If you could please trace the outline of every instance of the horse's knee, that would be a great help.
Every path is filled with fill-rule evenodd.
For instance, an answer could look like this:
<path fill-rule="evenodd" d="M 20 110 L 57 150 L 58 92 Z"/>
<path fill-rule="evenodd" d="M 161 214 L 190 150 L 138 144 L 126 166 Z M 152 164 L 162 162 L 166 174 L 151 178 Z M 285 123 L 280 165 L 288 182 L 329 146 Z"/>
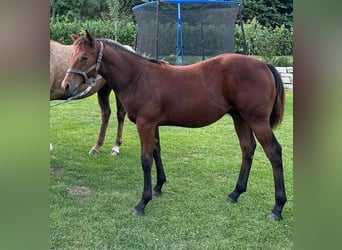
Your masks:
<path fill-rule="evenodd" d="M 242 151 L 243 159 L 250 160 L 254 159 L 253 158 L 256 147 L 256 143 L 254 140 L 253 142 L 247 145 L 242 145 L 241 147 Z"/>
<path fill-rule="evenodd" d="M 102 118 L 104 122 L 108 122 L 110 118 L 111 114 L 111 110 L 103 110 L 102 113 Z"/>
<path fill-rule="evenodd" d="M 144 171 L 145 173 L 145 171 L 149 171 L 151 169 L 152 161 L 152 157 L 151 157 L 148 155 L 142 155 L 141 158 L 141 164 Z"/>
<path fill-rule="evenodd" d="M 117 112 L 117 117 L 119 121 L 123 121 L 126 114 L 126 113 L 123 109 L 121 110 L 118 109 Z"/>

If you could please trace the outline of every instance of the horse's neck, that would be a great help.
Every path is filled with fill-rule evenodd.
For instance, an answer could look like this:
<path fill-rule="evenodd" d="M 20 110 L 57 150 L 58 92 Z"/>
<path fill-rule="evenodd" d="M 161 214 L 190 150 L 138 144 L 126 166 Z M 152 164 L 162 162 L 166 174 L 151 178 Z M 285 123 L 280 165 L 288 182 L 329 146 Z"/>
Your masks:
<path fill-rule="evenodd" d="M 116 51 L 112 48 L 110 48 L 110 51 L 103 55 L 103 69 L 100 68 L 99 74 L 106 78 L 111 87 L 117 92 L 121 92 L 128 88 L 134 84 L 136 84 L 136 81 L 134 81 L 140 73 L 141 66 L 139 64 L 144 63 L 140 58 L 136 58 L 128 52 L 123 51 L 119 50 Z"/>

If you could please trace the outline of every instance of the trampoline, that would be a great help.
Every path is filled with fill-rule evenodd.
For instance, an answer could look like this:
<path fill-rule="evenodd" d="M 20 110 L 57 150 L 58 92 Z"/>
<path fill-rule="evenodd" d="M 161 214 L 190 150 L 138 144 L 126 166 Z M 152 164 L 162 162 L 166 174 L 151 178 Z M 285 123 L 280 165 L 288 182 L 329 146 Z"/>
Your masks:
<path fill-rule="evenodd" d="M 228 1 L 198 0 L 163 0 L 144 3 L 137 5 L 132 8 L 137 24 L 138 30 L 136 40 L 136 49 L 137 53 L 153 58 L 160 59 L 168 61 L 172 64 L 190 64 L 220 54 L 234 52 L 234 35 L 236 22 L 238 21 L 242 30 L 243 40 L 243 50 L 245 53 L 245 43 L 241 11 L 242 3 L 238 2 Z"/>

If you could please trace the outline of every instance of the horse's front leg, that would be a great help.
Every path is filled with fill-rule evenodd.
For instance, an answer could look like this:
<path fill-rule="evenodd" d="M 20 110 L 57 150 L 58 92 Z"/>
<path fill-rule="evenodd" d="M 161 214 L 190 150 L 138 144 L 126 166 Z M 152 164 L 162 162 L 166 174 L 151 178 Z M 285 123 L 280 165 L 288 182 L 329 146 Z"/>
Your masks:
<path fill-rule="evenodd" d="M 96 143 L 89 152 L 89 154 L 94 154 L 98 153 L 104 142 L 105 137 L 108 124 L 111 113 L 109 98 L 111 90 L 107 84 L 106 84 L 97 92 L 98 103 L 100 107 L 101 111 L 101 117 L 102 121 L 98 138 Z"/>
<path fill-rule="evenodd" d="M 152 193 L 151 172 L 151 168 L 153 160 L 152 155 L 153 157 L 153 152 L 155 133 L 156 126 L 152 124 L 145 122 L 141 122 L 137 121 L 137 127 L 140 139 L 141 149 L 141 163 L 143 171 L 144 179 L 144 185 L 143 190 L 142 197 L 140 201 L 134 208 L 131 215 L 136 215 L 140 216 L 145 214 L 145 208 L 147 204 L 152 198 Z"/>

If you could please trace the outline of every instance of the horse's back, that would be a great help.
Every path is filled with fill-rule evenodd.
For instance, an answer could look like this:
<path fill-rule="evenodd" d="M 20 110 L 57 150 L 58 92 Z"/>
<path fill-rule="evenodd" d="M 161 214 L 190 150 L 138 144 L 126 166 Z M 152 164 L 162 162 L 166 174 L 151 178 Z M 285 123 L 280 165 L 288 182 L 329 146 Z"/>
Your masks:
<path fill-rule="evenodd" d="M 217 101 L 222 98 L 232 104 L 237 100 L 259 95 L 264 96 L 268 94 L 274 95 L 275 89 L 274 78 L 266 63 L 250 56 L 232 53 L 230 54 L 222 54 L 206 60 L 193 64 L 185 66 L 179 66 L 165 65 L 164 67 L 165 79 L 171 83 L 167 83 L 173 89 L 177 89 L 181 95 L 185 88 L 193 92 L 197 92 L 201 90 L 207 89 L 210 93 Z"/>
<path fill-rule="evenodd" d="M 174 88 L 178 88 L 178 95 L 174 94 L 180 103 L 183 96 L 192 96 L 191 100 L 187 100 L 183 102 L 192 102 L 197 106 L 204 103 L 202 110 L 206 110 L 207 113 L 212 113 L 219 114 L 224 110 L 228 111 L 231 107 L 243 111 L 246 115 L 253 114 L 262 116 L 266 116 L 271 112 L 273 105 L 276 92 L 274 78 L 266 63 L 250 56 L 235 54 L 222 54 L 207 60 L 190 65 L 177 67 L 173 66 L 164 66 L 167 68 L 174 69 L 173 75 L 175 75 L 170 92 L 175 92 Z M 167 78 L 172 80 L 172 77 Z M 205 102 L 200 101 L 205 99 Z"/>
<path fill-rule="evenodd" d="M 71 56 L 72 50 L 72 45 L 63 45 L 55 41 L 50 40 L 50 76 L 51 78 L 51 73 L 55 76 L 53 80 L 56 79 L 63 79 L 66 71 L 67 71 L 69 61 Z M 50 81 L 52 80 L 50 77 Z"/>

